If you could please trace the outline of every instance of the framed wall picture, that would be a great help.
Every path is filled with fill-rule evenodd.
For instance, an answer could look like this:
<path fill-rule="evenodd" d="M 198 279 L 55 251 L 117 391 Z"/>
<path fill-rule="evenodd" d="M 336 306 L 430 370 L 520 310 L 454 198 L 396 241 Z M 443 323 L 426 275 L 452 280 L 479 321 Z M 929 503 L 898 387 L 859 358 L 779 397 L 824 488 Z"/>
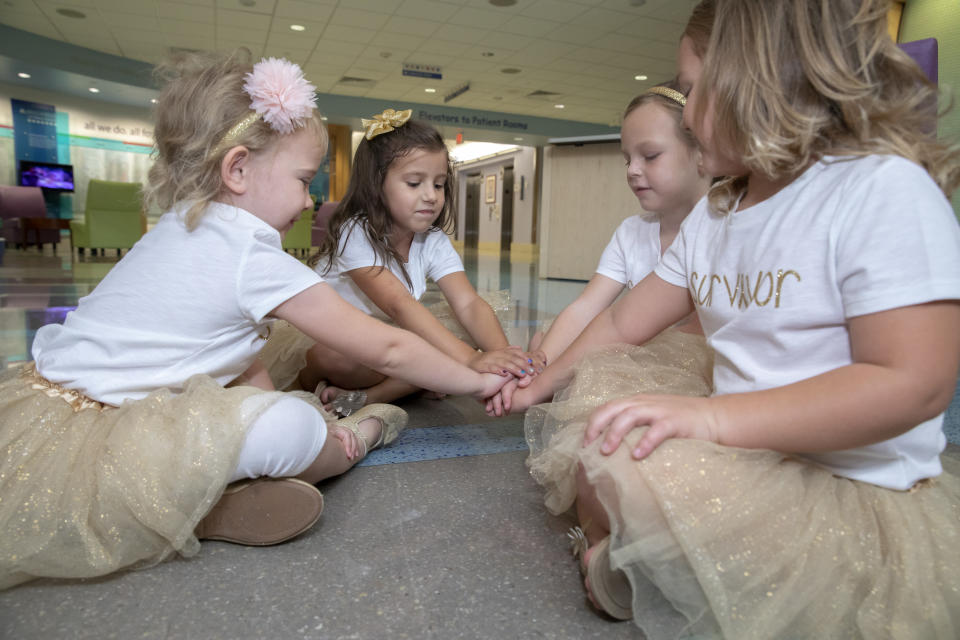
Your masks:
<path fill-rule="evenodd" d="M 492 174 L 485 177 L 485 203 L 496 203 L 496 189 L 497 179 L 496 174 Z"/>

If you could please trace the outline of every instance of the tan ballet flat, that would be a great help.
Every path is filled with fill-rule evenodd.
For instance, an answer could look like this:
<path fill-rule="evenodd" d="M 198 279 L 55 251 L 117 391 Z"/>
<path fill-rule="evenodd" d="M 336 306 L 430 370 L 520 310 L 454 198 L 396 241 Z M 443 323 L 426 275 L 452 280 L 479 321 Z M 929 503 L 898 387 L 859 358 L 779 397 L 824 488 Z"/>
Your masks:
<path fill-rule="evenodd" d="M 363 448 L 361 458 L 365 457 L 368 452 L 393 442 L 406 425 L 409 417 L 406 411 L 392 404 L 380 403 L 373 403 L 362 407 L 349 415 L 338 420 L 336 424 L 352 431 L 361 443 Z M 380 436 L 377 442 L 369 446 L 359 429 L 357 424 L 368 418 L 375 418 L 379 420 L 382 426 Z"/>
<path fill-rule="evenodd" d="M 323 510 L 324 502 L 321 492 L 311 484 L 294 478 L 259 478 L 252 480 L 236 482 L 227 487 L 220 499 L 196 527 L 195 534 L 198 539 L 217 540 L 252 546 L 264 546 L 277 544 L 293 538 L 310 529 L 318 520 Z"/>
<path fill-rule="evenodd" d="M 626 575 L 621 571 L 612 569 L 610 565 L 609 551 L 610 537 L 608 536 L 595 545 L 588 565 L 585 561 L 588 544 L 582 529 L 578 526 L 570 529 L 567 534 L 570 540 L 572 553 L 578 560 L 581 573 L 590 583 L 589 591 L 595 603 L 604 613 L 617 620 L 628 620 L 633 618 L 632 605 L 632 589 Z"/>

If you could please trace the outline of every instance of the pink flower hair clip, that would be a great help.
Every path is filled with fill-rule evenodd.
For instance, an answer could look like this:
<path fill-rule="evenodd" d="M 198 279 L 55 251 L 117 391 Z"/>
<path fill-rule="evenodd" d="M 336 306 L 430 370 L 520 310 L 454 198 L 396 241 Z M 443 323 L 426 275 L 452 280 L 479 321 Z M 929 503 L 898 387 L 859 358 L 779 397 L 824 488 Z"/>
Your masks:
<path fill-rule="evenodd" d="M 221 151 L 239 137 L 248 127 L 261 118 L 275 131 L 281 134 L 289 134 L 302 126 L 315 107 L 315 87 L 306 80 L 300 67 L 296 64 L 284 59 L 269 57 L 254 65 L 252 72 L 246 74 L 243 89 L 251 98 L 251 113 L 231 128 L 217 146 L 214 153 Z"/>

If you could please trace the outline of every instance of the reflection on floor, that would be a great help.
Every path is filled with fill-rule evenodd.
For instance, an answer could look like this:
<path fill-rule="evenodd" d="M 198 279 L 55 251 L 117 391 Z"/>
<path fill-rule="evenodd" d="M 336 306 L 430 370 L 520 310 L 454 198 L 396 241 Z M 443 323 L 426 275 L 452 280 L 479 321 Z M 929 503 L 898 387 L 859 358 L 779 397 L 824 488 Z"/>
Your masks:
<path fill-rule="evenodd" d="M 0 638 L 429 638 L 635 638 L 640 633 L 629 623 L 614 623 L 595 614 L 584 598 L 577 566 L 568 551 L 565 533 L 573 521 L 546 513 L 540 489 L 527 474 L 521 417 L 490 419 L 471 398 L 453 397 L 441 401 L 413 398 L 402 403 L 411 415 L 410 427 L 393 446 L 373 453 L 356 469 L 320 486 L 327 500 L 324 516 L 310 532 L 284 545 L 258 549 L 209 541 L 195 558 L 173 560 L 149 569 L 84 582 L 38 581 L 0 594 Z M 7 249 L 0 271 L 0 355 L 10 366 L 30 359 L 30 347 L 36 328 L 62 319 L 116 263 L 114 255 L 77 260 L 62 241 L 59 252 Z M 469 277 L 479 291 L 510 290 L 515 309 L 509 338 L 523 345 L 539 322 L 556 314 L 580 293 L 584 283 L 538 279 L 535 265 L 473 255 L 465 261 Z"/>

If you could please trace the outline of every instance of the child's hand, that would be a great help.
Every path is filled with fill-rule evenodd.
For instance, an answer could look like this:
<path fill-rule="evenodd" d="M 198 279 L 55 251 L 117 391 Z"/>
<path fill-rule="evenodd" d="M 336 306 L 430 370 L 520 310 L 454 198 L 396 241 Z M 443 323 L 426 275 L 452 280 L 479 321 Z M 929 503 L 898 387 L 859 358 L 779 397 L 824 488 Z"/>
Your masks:
<path fill-rule="evenodd" d="M 541 350 L 535 350 L 527 353 L 528 360 L 536 373 L 540 373 L 547 365 L 547 355 Z"/>
<path fill-rule="evenodd" d="M 481 377 L 483 381 L 483 388 L 473 395 L 479 402 L 486 402 L 487 399 L 497 395 L 502 387 L 513 378 L 509 376 L 505 376 L 497 374 L 483 373 Z"/>
<path fill-rule="evenodd" d="M 523 413 L 532 405 L 532 396 L 527 391 L 524 382 L 531 379 L 529 377 L 517 379 L 513 378 L 506 384 L 499 394 L 487 399 L 485 410 L 488 415 L 499 417 L 511 413 Z"/>
<path fill-rule="evenodd" d="M 510 374 L 517 377 L 521 377 L 533 373 L 533 360 L 517 346 L 510 346 L 505 348 L 484 352 L 478 352 L 467 365 L 481 373 L 491 373 L 503 375 Z"/>
<path fill-rule="evenodd" d="M 519 379 L 513 377 L 501 388 L 499 392 L 486 400 L 485 407 L 486 413 L 491 416 L 501 417 L 509 413 L 512 405 L 512 398 L 518 386 Z"/>
<path fill-rule="evenodd" d="M 631 454 L 637 460 L 643 459 L 665 440 L 669 438 L 682 438 L 699 439 L 718 442 L 718 425 L 709 398 L 639 394 L 634 396 L 610 402 L 596 409 L 589 419 L 584 439 L 584 446 L 604 435 L 600 451 L 606 455 L 613 453 L 619 446 L 626 434 L 634 428 L 650 426 Z"/>

